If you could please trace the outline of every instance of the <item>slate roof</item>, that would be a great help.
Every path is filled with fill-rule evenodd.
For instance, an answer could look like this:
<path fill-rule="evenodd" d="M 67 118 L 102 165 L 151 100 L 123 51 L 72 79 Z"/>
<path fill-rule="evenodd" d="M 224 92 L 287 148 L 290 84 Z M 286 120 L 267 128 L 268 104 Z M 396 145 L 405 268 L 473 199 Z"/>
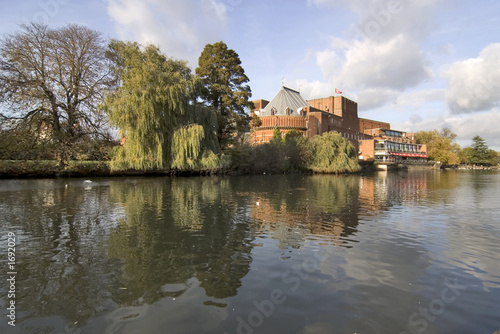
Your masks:
<path fill-rule="evenodd" d="M 303 107 L 311 106 L 307 101 L 303 99 L 299 92 L 283 86 L 277 94 L 266 106 L 265 108 L 260 110 L 260 116 L 272 116 L 272 109 L 275 108 L 274 115 L 283 116 L 287 115 L 294 116 L 301 116 L 300 111 Z M 289 114 L 287 114 L 287 108 L 289 108 Z"/>

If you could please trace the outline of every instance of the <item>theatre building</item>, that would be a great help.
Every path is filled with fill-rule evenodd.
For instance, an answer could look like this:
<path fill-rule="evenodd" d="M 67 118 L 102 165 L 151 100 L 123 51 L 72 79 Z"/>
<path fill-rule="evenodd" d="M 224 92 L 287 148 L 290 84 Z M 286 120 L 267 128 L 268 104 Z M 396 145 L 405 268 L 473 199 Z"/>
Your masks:
<path fill-rule="evenodd" d="M 284 135 L 291 130 L 297 130 L 308 138 L 328 132 L 335 131 L 339 133 L 345 138 L 351 141 L 360 154 L 360 160 L 369 160 L 392 161 L 404 159 L 426 159 L 425 148 L 417 145 L 414 135 L 410 138 L 402 131 L 390 130 L 390 124 L 388 123 L 358 117 L 358 106 L 356 102 L 342 96 L 332 96 L 324 98 L 305 100 L 298 91 L 283 86 L 271 101 L 261 99 L 253 101 L 255 108 L 251 112 L 252 116 L 257 115 L 261 122 L 260 126 L 251 129 L 250 138 L 250 144 L 255 145 L 269 142 L 273 137 L 275 127 Z"/>

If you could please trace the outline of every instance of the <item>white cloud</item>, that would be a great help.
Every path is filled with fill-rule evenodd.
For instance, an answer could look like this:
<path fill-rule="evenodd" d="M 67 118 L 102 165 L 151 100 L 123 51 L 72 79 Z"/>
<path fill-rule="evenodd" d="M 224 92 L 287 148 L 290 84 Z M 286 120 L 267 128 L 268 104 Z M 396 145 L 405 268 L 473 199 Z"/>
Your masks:
<path fill-rule="evenodd" d="M 334 91 L 334 87 L 327 83 L 321 81 L 317 81 L 297 80 L 294 85 L 299 88 L 302 96 L 307 99 L 311 99 L 320 98 L 327 96 L 331 96 Z"/>
<path fill-rule="evenodd" d="M 380 7 L 380 4 L 386 4 L 389 2 L 386 0 L 308 0 L 309 5 L 325 6 L 342 7 L 346 7 L 355 12 L 362 14 L 366 12 L 367 8 Z M 399 1 L 392 1 L 397 2 L 402 3 Z"/>
<path fill-rule="evenodd" d="M 447 99 L 448 105 L 452 112 L 459 113 L 489 110 L 494 107 L 500 105 L 500 43 L 495 43 L 489 45 L 482 50 L 477 58 L 472 58 L 456 62 L 442 69 L 441 74 L 448 82 L 448 88 Z"/>
<path fill-rule="evenodd" d="M 397 109 L 407 108 L 416 109 L 422 107 L 425 103 L 439 101 L 444 101 L 446 93 L 445 89 L 441 89 L 437 88 L 439 89 L 424 90 L 399 93 L 398 92 L 394 107 Z"/>
<path fill-rule="evenodd" d="M 424 55 L 419 49 L 418 44 L 410 39 L 406 36 L 400 34 L 389 40 L 381 42 L 366 41 L 346 51 L 346 60 L 338 76 L 338 80 L 346 89 L 367 88 L 390 88 L 398 90 L 403 90 L 407 88 L 416 86 L 424 80 L 432 78 L 432 72 L 426 64 Z M 323 72 L 326 73 L 328 66 L 324 66 Z"/>
<path fill-rule="evenodd" d="M 322 72 L 324 89 L 320 88 L 320 82 L 311 83 L 315 91 L 323 91 L 327 88 L 337 87 L 351 96 L 357 96 L 361 109 L 366 110 L 381 107 L 388 104 L 399 105 L 403 102 L 397 95 L 408 91 L 433 78 L 434 74 L 430 67 L 427 56 L 423 49 L 423 44 L 431 31 L 435 28 L 434 15 L 443 0 L 410 0 L 406 1 L 390 0 L 309 0 L 309 5 L 324 6 L 345 6 L 358 15 L 358 22 L 350 26 L 345 33 L 350 34 L 350 38 L 331 37 L 331 44 L 329 48 L 316 52 L 316 62 Z M 303 82 L 301 86 L 308 86 Z M 332 95 L 331 89 L 328 95 Z M 419 101 L 408 101 L 414 103 Z"/>
<path fill-rule="evenodd" d="M 223 32 L 225 31 L 227 18 L 226 8 L 224 4 L 215 0 L 187 0 L 183 1 L 169 0 L 149 0 L 145 1 L 125 0 L 108 0 L 108 13 L 115 22 L 117 31 L 121 39 L 135 41 L 142 43 L 151 43 L 159 45 L 164 53 L 168 56 L 188 60 L 191 66 L 196 66 L 198 58 L 205 44 L 215 42 L 222 39 Z"/>
<path fill-rule="evenodd" d="M 358 92 L 357 99 L 359 106 L 360 111 L 375 109 L 383 106 L 391 102 L 394 103 L 398 96 L 398 92 L 394 90 L 385 88 L 368 88 L 362 90 Z"/>
<path fill-rule="evenodd" d="M 457 133 L 457 140 L 464 142 L 466 147 L 472 145 L 472 138 L 477 135 L 483 137 L 486 141 L 488 146 L 500 152 L 500 134 L 498 130 L 498 124 L 500 124 L 500 111 L 496 109 L 491 111 L 482 113 L 480 116 L 476 114 L 459 117 L 450 116 L 446 120 L 452 130 Z"/>
<path fill-rule="evenodd" d="M 321 68 L 324 77 L 329 78 L 333 77 L 339 72 L 342 60 L 340 59 L 335 50 L 328 49 L 323 51 L 316 52 L 316 61 L 317 65 Z"/>

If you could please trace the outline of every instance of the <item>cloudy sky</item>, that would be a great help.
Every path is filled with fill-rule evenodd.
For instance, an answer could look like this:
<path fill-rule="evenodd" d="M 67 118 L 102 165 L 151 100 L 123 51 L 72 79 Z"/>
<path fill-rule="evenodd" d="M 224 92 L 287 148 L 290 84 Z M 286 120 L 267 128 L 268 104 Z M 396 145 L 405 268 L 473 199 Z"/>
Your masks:
<path fill-rule="evenodd" d="M 0 0 L 0 33 L 15 32 L 21 23 L 41 21 L 53 26 L 76 23 L 98 30 L 108 37 L 158 44 L 167 56 L 188 60 L 193 70 L 204 45 L 222 40 L 239 54 L 250 81 L 254 99 L 271 99 L 280 88 L 283 80 L 286 86 L 300 90 L 305 99 L 332 96 L 336 87 L 347 97 L 358 102 L 360 116 L 391 123 L 392 128 L 407 131 L 431 130 L 448 127 L 458 134 L 458 142 L 462 147 L 469 146 L 474 135 L 483 136 L 490 148 L 500 150 L 500 2 L 495 0 L 221 0 L 24 0 L 18 1 Z"/>

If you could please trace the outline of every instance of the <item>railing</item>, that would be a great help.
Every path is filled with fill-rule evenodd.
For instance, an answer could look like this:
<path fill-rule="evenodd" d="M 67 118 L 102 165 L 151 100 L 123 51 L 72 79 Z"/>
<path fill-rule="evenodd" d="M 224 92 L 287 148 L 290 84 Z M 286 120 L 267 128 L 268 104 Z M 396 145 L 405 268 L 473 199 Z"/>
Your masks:
<path fill-rule="evenodd" d="M 426 154 L 426 152 L 418 150 L 419 149 L 415 146 L 407 147 L 394 147 L 386 145 L 380 144 L 375 144 L 374 148 L 375 152 L 386 152 L 391 151 L 389 152 L 405 153 Z"/>

